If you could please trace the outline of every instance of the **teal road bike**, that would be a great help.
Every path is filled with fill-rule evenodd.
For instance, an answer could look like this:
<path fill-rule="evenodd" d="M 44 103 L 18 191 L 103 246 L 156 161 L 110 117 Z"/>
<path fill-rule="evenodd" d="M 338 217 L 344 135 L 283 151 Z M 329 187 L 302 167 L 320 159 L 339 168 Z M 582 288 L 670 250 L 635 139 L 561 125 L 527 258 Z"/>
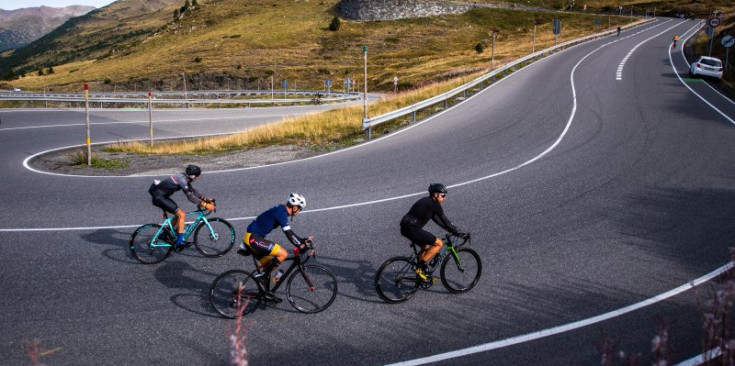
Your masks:
<path fill-rule="evenodd" d="M 419 263 L 419 257 L 422 252 L 421 247 L 414 243 L 410 243 L 414 253 L 411 257 L 400 256 L 391 258 L 382 264 L 376 273 L 375 282 L 376 291 L 380 298 L 389 303 L 400 303 L 410 299 L 419 288 L 426 289 L 430 288 L 436 280 L 433 273 L 439 268 L 439 278 L 446 289 L 451 293 L 462 293 L 471 290 L 479 281 L 482 271 L 482 264 L 479 255 L 473 250 L 463 246 L 470 242 L 470 236 L 458 243 L 460 238 L 454 235 L 448 234 L 443 238 L 444 246 L 440 252 L 436 254 L 428 264 L 426 273 L 427 279 L 422 279 L 416 273 Z"/>
<path fill-rule="evenodd" d="M 206 257 L 220 257 L 227 253 L 234 245 L 236 238 L 236 234 L 232 225 L 224 219 L 207 217 L 214 212 L 200 209 L 186 213 L 187 217 L 196 216 L 193 222 L 186 226 L 184 233 L 184 247 L 194 245 L 199 252 Z M 177 218 L 173 216 L 169 217 L 164 210 L 163 214 L 164 220 L 161 224 L 152 223 L 140 226 L 134 231 L 129 240 L 129 248 L 133 257 L 144 264 L 154 264 L 165 260 L 172 252 L 176 237 L 173 222 Z M 192 241 L 188 240 L 193 236 Z"/>

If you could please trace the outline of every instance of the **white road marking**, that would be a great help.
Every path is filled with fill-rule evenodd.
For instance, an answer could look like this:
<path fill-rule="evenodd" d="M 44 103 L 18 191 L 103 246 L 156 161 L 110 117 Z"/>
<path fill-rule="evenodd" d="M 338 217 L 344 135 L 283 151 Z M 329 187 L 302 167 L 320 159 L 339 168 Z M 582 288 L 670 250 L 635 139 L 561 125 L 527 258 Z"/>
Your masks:
<path fill-rule="evenodd" d="M 695 280 L 668 291 L 634 304 L 606 313 L 600 315 L 575 322 L 527 334 L 496 341 L 472 347 L 418 359 L 390 364 L 389 366 L 413 366 L 442 361 L 501 348 L 523 343 L 574 330 L 621 316 L 626 314 L 660 302 L 692 289 L 720 275 L 733 268 L 733 261 Z"/>
<path fill-rule="evenodd" d="M 735 120 L 716 107 L 708 101 L 698 93 L 693 90 L 682 78 L 675 66 L 672 59 L 671 48 L 669 48 L 668 53 L 670 64 L 672 68 L 680 82 L 696 96 L 715 111 L 729 121 L 730 123 L 735 124 Z M 685 44 L 687 40 L 693 36 L 697 32 L 692 32 L 683 42 L 682 44 Z M 701 25 L 697 24 L 685 33 L 685 34 L 696 28 Z"/>
<path fill-rule="evenodd" d="M 621 61 L 616 72 L 616 80 L 622 80 L 622 75 L 624 67 L 628 60 L 635 51 L 643 44 L 651 40 L 652 39 L 657 37 L 673 28 L 677 27 L 680 24 L 675 24 L 677 25 L 672 26 L 657 34 L 642 41 L 632 48 Z M 644 31 L 640 31 L 630 36 L 626 37 L 627 38 L 631 37 L 640 33 Z M 660 25 L 666 24 L 666 22 L 659 24 Z M 668 22 L 672 20 L 668 20 Z M 650 29 L 645 29 L 648 30 Z"/>

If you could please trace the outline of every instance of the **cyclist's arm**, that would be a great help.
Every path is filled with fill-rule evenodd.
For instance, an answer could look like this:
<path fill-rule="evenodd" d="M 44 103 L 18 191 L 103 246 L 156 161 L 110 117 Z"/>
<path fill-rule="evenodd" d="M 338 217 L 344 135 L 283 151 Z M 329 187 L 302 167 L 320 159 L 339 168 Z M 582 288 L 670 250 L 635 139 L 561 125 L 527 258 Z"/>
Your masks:
<path fill-rule="evenodd" d="M 202 195 L 195 189 L 190 185 L 186 185 L 188 186 L 182 189 L 186 196 L 188 200 L 198 206 L 202 205 L 203 201 L 205 197 Z"/>
<path fill-rule="evenodd" d="M 284 228 L 283 226 L 283 231 L 289 240 L 294 246 L 299 247 L 304 243 L 304 239 L 296 235 L 290 228 L 290 226 L 285 226 Z"/>
<path fill-rule="evenodd" d="M 458 230 L 456 226 L 452 224 L 442 211 L 435 213 L 432 219 L 436 224 L 445 230 L 459 236 L 461 234 Z"/>

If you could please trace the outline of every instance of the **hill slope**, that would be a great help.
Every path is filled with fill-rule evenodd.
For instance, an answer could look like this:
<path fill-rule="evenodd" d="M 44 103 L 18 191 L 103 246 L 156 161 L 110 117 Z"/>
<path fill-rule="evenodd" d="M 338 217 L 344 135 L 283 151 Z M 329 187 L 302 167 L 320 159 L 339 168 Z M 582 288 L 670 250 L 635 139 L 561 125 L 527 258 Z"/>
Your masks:
<path fill-rule="evenodd" d="M 89 6 L 71 6 L 60 8 L 41 6 L 43 7 L 26 8 L 9 11 L 0 9 L 0 52 L 24 46 L 41 37 L 62 24 L 70 18 L 82 15 L 96 8 Z"/>

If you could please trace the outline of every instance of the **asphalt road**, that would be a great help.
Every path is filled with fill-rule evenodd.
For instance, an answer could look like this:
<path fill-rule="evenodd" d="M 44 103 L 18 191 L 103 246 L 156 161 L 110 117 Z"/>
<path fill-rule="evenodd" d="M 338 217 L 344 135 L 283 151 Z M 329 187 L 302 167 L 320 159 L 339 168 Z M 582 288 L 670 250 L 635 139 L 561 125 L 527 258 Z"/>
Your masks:
<path fill-rule="evenodd" d="M 259 168 L 204 173 L 195 187 L 218 201 L 218 216 L 230 219 L 241 237 L 251 217 L 280 202 L 293 190 L 306 196 L 309 207 L 291 224 L 296 234 L 315 236 L 320 263 L 332 269 L 339 281 L 339 295 L 330 309 L 316 315 L 299 314 L 286 303 L 258 311 L 247 320 L 250 365 L 374 365 L 408 361 L 454 351 L 435 364 L 457 365 L 600 364 L 597 346 L 605 335 L 618 340 L 620 349 L 647 357 L 658 323 L 669 326 L 670 361 L 679 362 L 701 353 L 701 324 L 694 291 L 686 291 L 628 313 L 623 309 L 685 284 L 728 263 L 735 211 L 733 153 L 735 105 L 698 80 L 680 80 L 675 72 L 685 73 L 687 66 L 677 49 L 669 56 L 669 42 L 674 33 L 685 34 L 695 22 L 663 19 L 657 22 L 561 52 L 523 69 L 449 111 L 369 143 L 316 158 Z M 153 177 L 98 178 L 57 176 L 30 172 L 21 164 L 26 157 L 44 150 L 83 143 L 83 126 L 51 126 L 80 123 L 79 111 L 0 111 L 0 147 L 0 193 L 4 200 L 0 223 L 0 365 L 29 364 L 22 342 L 38 339 L 47 365 L 229 364 L 228 331 L 234 324 L 218 317 L 208 305 L 206 292 L 212 280 L 227 269 L 253 267 L 233 251 L 223 258 L 207 260 L 191 248 L 153 267 L 139 264 L 127 253 L 126 242 L 135 226 L 160 219 L 146 191 Z M 386 305 L 375 294 L 372 283 L 375 271 L 386 258 L 410 252 L 398 229 L 398 221 L 431 182 L 451 185 L 444 211 L 462 230 L 474 233 L 472 245 L 483 259 L 483 277 L 475 289 L 463 295 L 451 295 L 438 284 L 401 305 Z M 278 110 L 178 111 L 164 113 L 160 137 L 227 132 L 276 117 Z M 94 114 L 93 141 L 146 137 L 146 123 L 107 123 L 146 120 L 141 112 L 110 111 Z M 279 232 L 273 232 L 274 240 L 286 240 Z M 619 81 L 616 73 L 627 56 Z"/>

